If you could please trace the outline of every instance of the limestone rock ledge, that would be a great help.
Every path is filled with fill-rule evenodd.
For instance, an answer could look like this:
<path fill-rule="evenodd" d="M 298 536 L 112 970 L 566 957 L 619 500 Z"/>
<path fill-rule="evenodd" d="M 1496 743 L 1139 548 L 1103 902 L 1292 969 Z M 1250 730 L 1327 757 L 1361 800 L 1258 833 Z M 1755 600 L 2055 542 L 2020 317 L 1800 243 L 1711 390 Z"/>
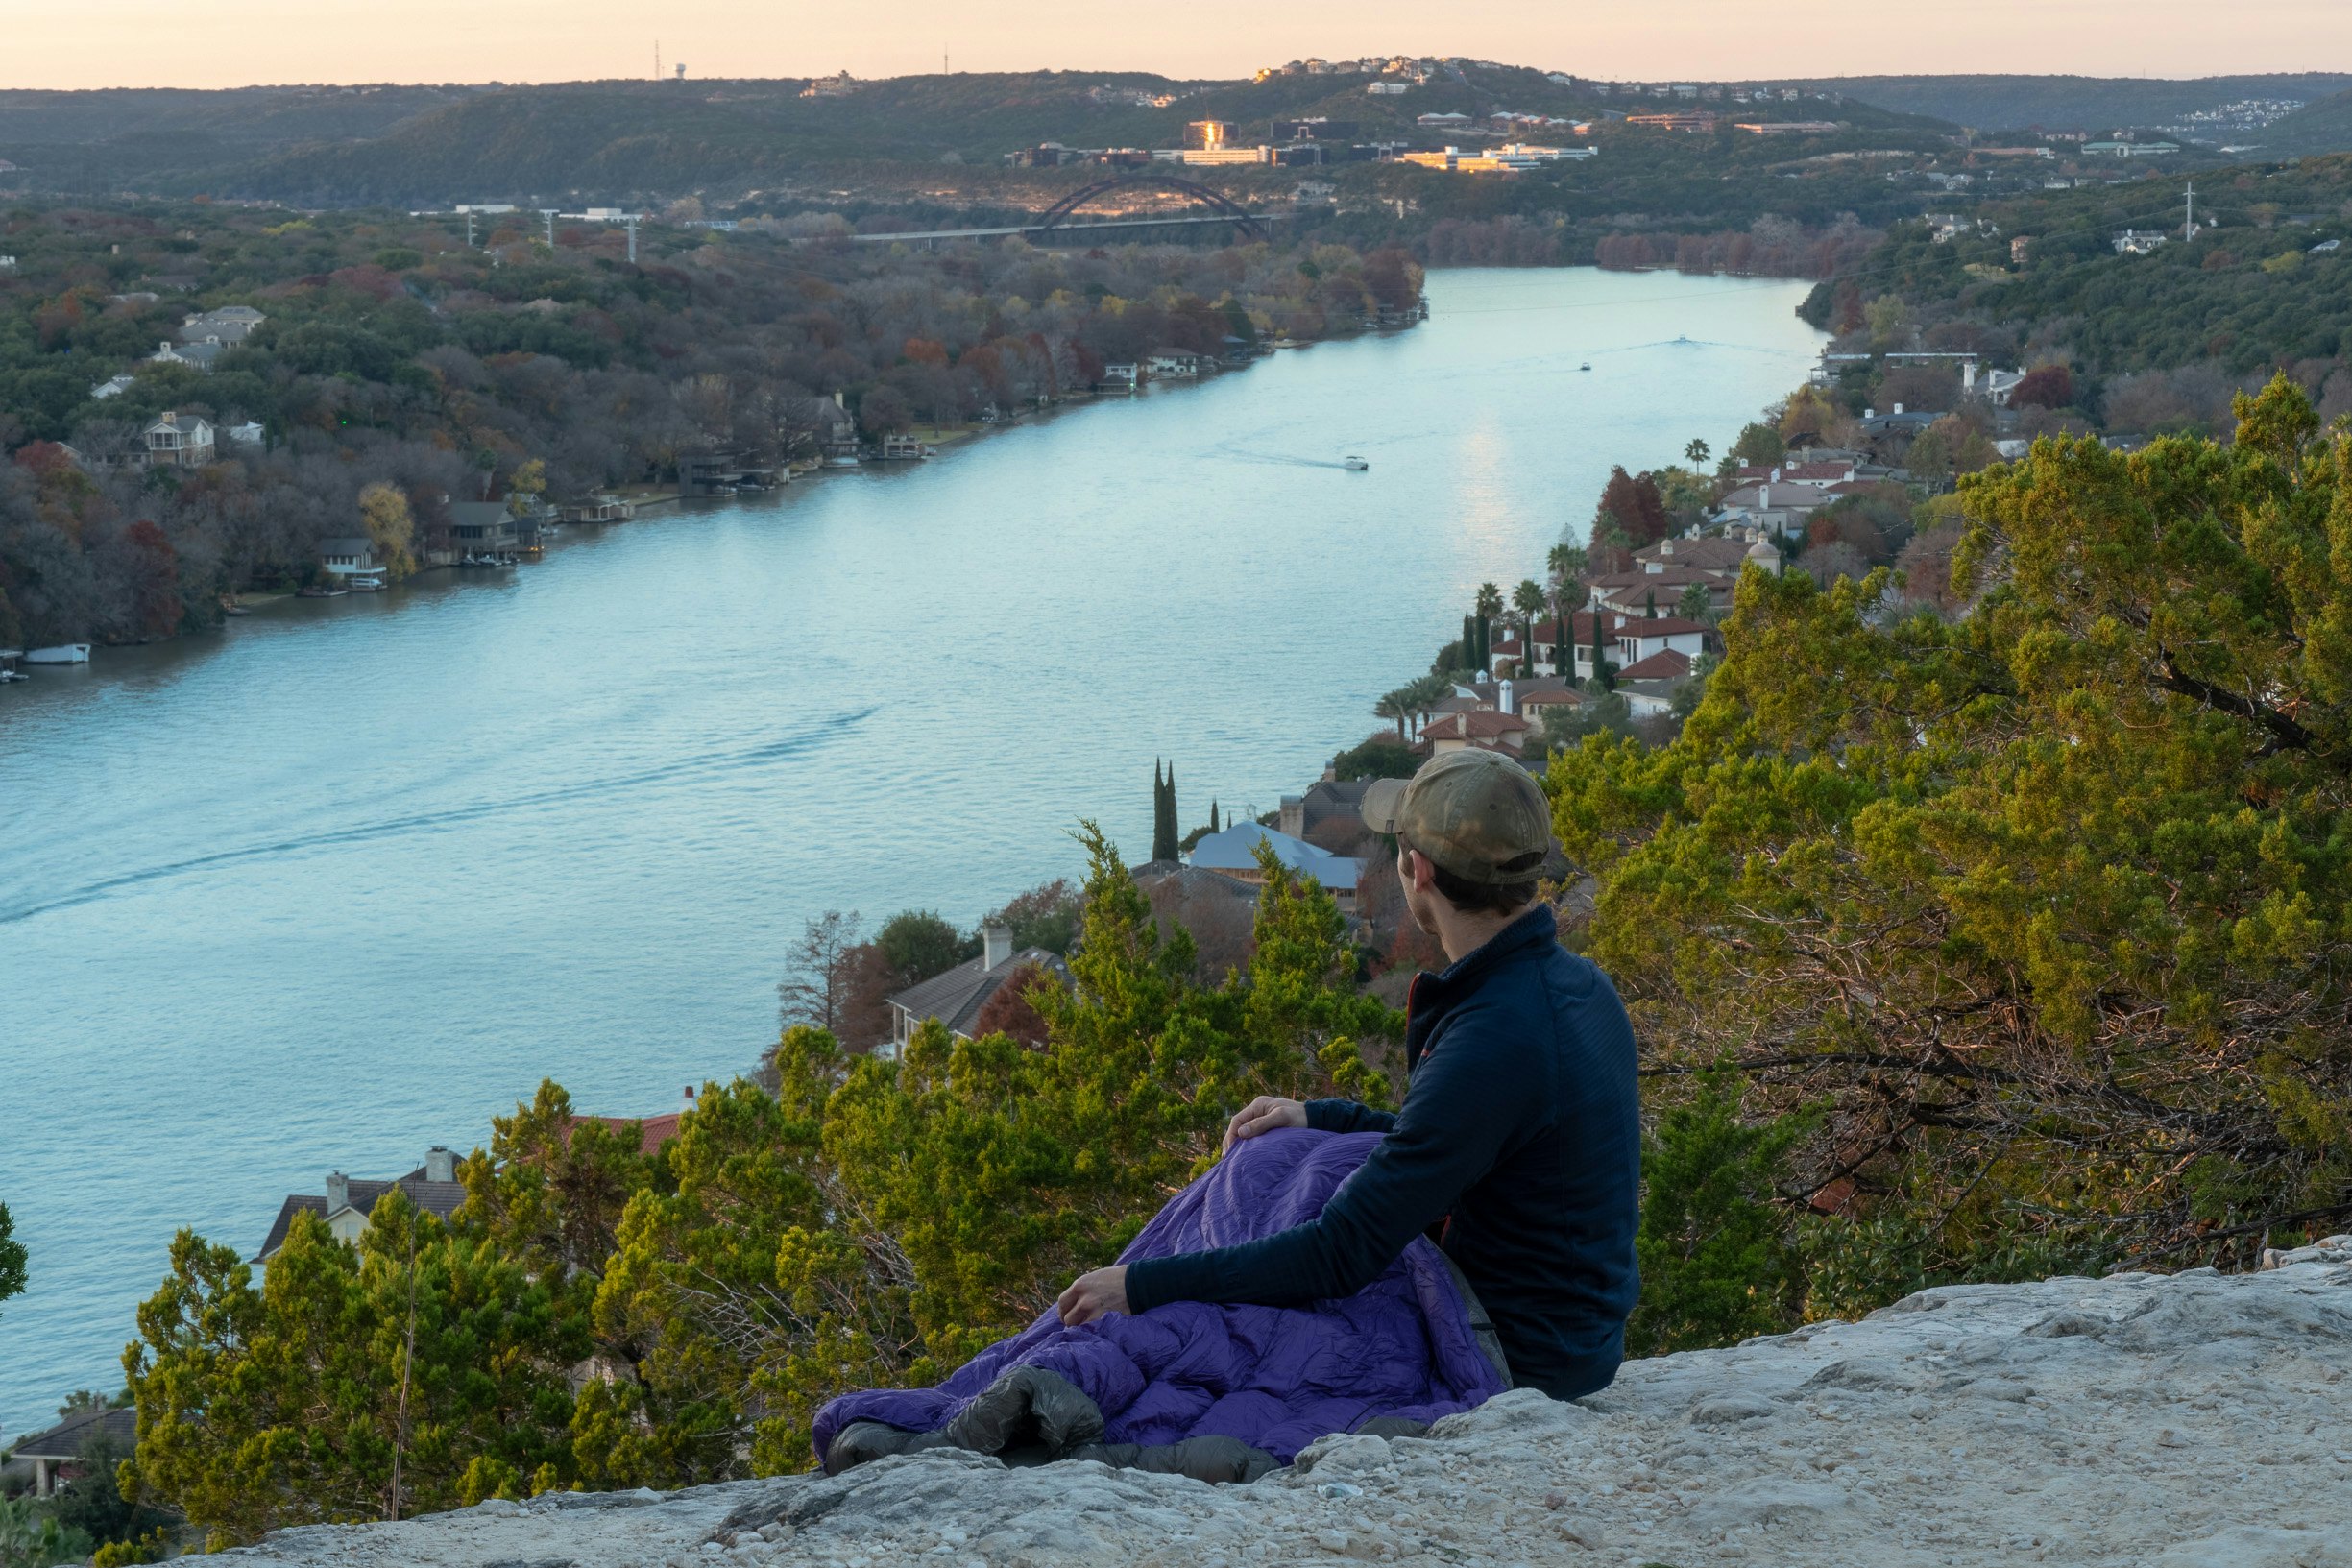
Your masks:
<path fill-rule="evenodd" d="M 1424 1439 L 1334 1436 L 1255 1485 L 1224 1487 L 1077 1462 L 1025 1470 L 954 1451 L 885 1459 L 836 1478 L 789 1478 L 658 1493 L 549 1496 L 395 1524 L 290 1530 L 228 1560 L 339 1568 L 724 1568 L 735 1564 L 1040 1568 L 1374 1561 L 1418 1564 L 1793 1564 L 1886 1568 L 2046 1562 L 2079 1568 L 2352 1568 L 2352 1236 L 2267 1258 L 2278 1266 L 2238 1277 L 2204 1271 L 1928 1290 L 1855 1323 L 1828 1323 L 1730 1348 L 1630 1363 L 1611 1389 L 1572 1406 L 1520 1390 L 1442 1423 Z"/>

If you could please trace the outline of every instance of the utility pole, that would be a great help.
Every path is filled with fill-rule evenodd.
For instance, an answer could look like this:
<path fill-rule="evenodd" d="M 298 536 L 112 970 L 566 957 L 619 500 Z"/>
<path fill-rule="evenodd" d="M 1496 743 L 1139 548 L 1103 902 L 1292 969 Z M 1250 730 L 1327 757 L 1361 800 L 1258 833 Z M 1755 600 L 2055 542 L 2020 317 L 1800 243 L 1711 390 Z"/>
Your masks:
<path fill-rule="evenodd" d="M 466 215 L 466 242 L 469 249 L 476 249 L 475 236 L 475 214 L 470 211 Z"/>
<path fill-rule="evenodd" d="M 654 43 L 654 66 L 653 79 L 659 82 L 662 77 L 662 64 L 658 37 Z"/>
<path fill-rule="evenodd" d="M 2187 184 L 2185 192 L 2185 202 L 2184 245 L 2193 241 L 2195 230 L 2194 216 L 2194 182 L 2192 179 Z"/>
<path fill-rule="evenodd" d="M 639 217 L 632 214 L 623 220 L 627 237 L 627 261 L 634 266 L 637 260 Z"/>

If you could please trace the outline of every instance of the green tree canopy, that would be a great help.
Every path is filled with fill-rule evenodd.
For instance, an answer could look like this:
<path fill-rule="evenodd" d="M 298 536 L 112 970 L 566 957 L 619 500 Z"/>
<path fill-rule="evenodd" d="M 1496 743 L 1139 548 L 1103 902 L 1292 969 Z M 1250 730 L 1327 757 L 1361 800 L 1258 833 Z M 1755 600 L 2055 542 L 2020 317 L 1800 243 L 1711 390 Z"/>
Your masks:
<path fill-rule="evenodd" d="M 2027 460 L 1961 481 L 1968 532 L 1958 568 L 1982 593 L 1960 620 L 1896 613 L 1884 571 L 1822 591 L 1804 575 L 1745 574 L 1725 631 L 1728 654 L 1678 740 L 1659 750 L 1604 739 L 1554 758 L 1548 780 L 1563 843 L 1601 882 L 1588 941 L 1626 993 L 1660 1081 L 1728 1057 L 1759 1111 L 1827 1108 L 1790 1157 L 1791 1194 L 1838 1218 L 1827 1242 L 1849 1304 L 1927 1277 L 2000 1277 L 2052 1266 L 2237 1258 L 2257 1243 L 2352 1214 L 2352 440 L 2321 432 L 2305 396 L 2283 380 L 2241 405 L 2236 445 L 2169 439 L 2128 457 L 2088 441 L 2039 442 Z"/>

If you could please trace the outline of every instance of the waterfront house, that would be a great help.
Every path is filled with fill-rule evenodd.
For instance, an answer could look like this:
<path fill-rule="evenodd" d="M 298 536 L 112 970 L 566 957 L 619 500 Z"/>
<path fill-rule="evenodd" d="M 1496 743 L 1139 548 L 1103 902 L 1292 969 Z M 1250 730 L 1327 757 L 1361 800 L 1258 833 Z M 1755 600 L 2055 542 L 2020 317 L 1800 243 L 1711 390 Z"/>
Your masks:
<path fill-rule="evenodd" d="M 1698 538 L 1667 538 L 1637 549 L 1634 560 L 1644 573 L 1656 575 L 1676 569 L 1736 577 L 1746 557 L 1748 541 L 1733 535 L 1711 535 Z"/>
<path fill-rule="evenodd" d="M 1492 751 L 1516 757 L 1522 751 L 1530 724 L 1518 715 L 1487 709 L 1451 714 L 1432 721 L 1422 728 L 1421 740 L 1434 756 L 1466 749 Z"/>
<path fill-rule="evenodd" d="M 119 395 L 135 385 L 135 378 L 128 374 L 119 374 L 90 388 L 89 396 L 92 400 L 103 400 Z"/>
<path fill-rule="evenodd" d="M 1191 378 L 1199 376 L 1201 357 L 1190 350 L 1169 348 L 1155 350 L 1149 360 L 1150 374 L 1154 377 L 1176 378 Z"/>
<path fill-rule="evenodd" d="M 927 449 L 921 441 L 909 434 L 893 432 L 885 434 L 881 440 L 880 456 L 885 461 L 900 461 L 918 460 L 927 455 Z"/>
<path fill-rule="evenodd" d="M 1607 575 L 1595 581 L 1591 593 L 1595 605 L 1631 616 L 1646 615 L 1654 609 L 1661 613 L 1678 612 L 1682 596 L 1694 585 L 1709 592 L 1710 614 L 1729 610 L 1737 584 L 1734 574 L 1675 567 Z"/>
<path fill-rule="evenodd" d="M 1693 660 L 1705 652 L 1711 628 L 1702 622 L 1668 616 L 1651 618 L 1630 617 L 1620 621 L 1616 630 L 1615 643 L 1621 677 L 1627 670 L 1660 653 L 1673 650 Z"/>
<path fill-rule="evenodd" d="M 1137 384 L 1139 377 L 1138 365 L 1132 362 L 1105 363 L 1100 384 L 1108 387 L 1122 387 L 1132 390 Z"/>
<path fill-rule="evenodd" d="M 916 1031 L 927 1020 L 937 1019 L 955 1039 L 973 1039 L 972 1026 L 984 1006 L 1016 973 L 1029 966 L 1047 973 L 1066 984 L 1070 978 L 1067 965 L 1057 954 L 1036 947 L 1013 951 L 1008 928 L 991 925 L 982 929 L 982 953 L 886 999 L 892 1021 L 892 1038 L 875 1048 L 875 1054 L 893 1060 L 901 1057 Z"/>
<path fill-rule="evenodd" d="M 1270 846 L 1278 862 L 1302 877 L 1312 876 L 1334 898 L 1342 911 L 1353 911 L 1362 862 L 1350 857 L 1335 855 L 1298 837 L 1273 830 L 1254 822 L 1241 822 L 1200 839 L 1183 860 L 1193 868 L 1213 872 L 1250 885 L 1262 885 L 1265 879 L 1255 854 L 1260 843 Z"/>
<path fill-rule="evenodd" d="M 450 502 L 449 507 L 455 548 L 462 554 L 494 555 L 516 549 L 521 537 L 517 519 L 504 501 Z"/>
<path fill-rule="evenodd" d="M 683 1116 L 694 1111 L 696 1103 L 696 1088 L 691 1084 L 684 1087 L 679 1110 L 640 1118 L 630 1118 L 582 1114 L 576 1120 L 601 1122 L 615 1132 L 623 1132 L 633 1126 L 638 1129 L 641 1152 L 649 1155 L 658 1152 L 662 1146 L 677 1136 Z"/>
<path fill-rule="evenodd" d="M 1335 820 L 1359 821 L 1362 801 L 1370 782 L 1366 780 L 1338 782 L 1328 766 L 1324 777 L 1309 786 L 1302 794 L 1281 796 L 1278 813 L 1278 831 L 1291 838 L 1304 840 L 1324 823 Z"/>
<path fill-rule="evenodd" d="M 435 1145 L 419 1169 L 393 1180 L 355 1180 L 337 1170 L 326 1176 L 324 1194 L 288 1194 L 257 1254 L 250 1261 L 266 1265 L 283 1246 L 296 1215 L 307 1211 L 323 1218 L 337 1241 L 353 1245 L 364 1233 L 376 1201 L 397 1188 L 419 1209 L 446 1221 L 465 1200 L 466 1193 L 455 1172 L 456 1156 L 450 1149 Z"/>
<path fill-rule="evenodd" d="M 214 426 L 202 418 L 166 411 L 144 430 L 147 464 L 153 467 L 199 468 L 212 463 L 215 455 Z"/>
<path fill-rule="evenodd" d="M 320 564 L 324 571 L 332 576 L 346 576 L 357 573 L 373 573 L 381 569 L 370 539 L 356 536 L 324 539 L 319 545 Z"/>
<path fill-rule="evenodd" d="M 49 1498 L 62 1485 L 84 1477 L 89 1459 L 110 1448 L 113 1461 L 129 1458 L 136 1442 L 135 1409 L 103 1406 L 77 1411 L 52 1427 L 19 1437 L 10 1448 L 8 1470 L 29 1469 L 33 1497 Z"/>

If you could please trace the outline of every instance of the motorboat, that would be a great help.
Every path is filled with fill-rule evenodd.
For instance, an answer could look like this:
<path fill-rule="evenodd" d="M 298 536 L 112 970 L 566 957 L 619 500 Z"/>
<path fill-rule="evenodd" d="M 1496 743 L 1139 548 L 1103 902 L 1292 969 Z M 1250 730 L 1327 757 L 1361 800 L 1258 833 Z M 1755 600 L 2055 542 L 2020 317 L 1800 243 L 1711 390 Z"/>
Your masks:
<path fill-rule="evenodd" d="M 1589 362 L 1580 363 L 1578 368 L 1580 372 L 1589 372 L 1591 368 Z"/>
<path fill-rule="evenodd" d="M 85 663 L 89 661 L 91 643 L 77 642 L 32 649 L 24 654 L 24 663 L 31 664 L 66 664 Z"/>
<path fill-rule="evenodd" d="M 381 575 L 369 572 L 355 572 L 347 575 L 345 579 L 346 586 L 352 591 L 361 592 L 382 591 L 387 585 Z"/>
<path fill-rule="evenodd" d="M 1369 470 L 1369 462 L 1361 456 L 1349 455 L 1343 459 L 1344 468 L 1351 471 L 1364 471 Z"/>

